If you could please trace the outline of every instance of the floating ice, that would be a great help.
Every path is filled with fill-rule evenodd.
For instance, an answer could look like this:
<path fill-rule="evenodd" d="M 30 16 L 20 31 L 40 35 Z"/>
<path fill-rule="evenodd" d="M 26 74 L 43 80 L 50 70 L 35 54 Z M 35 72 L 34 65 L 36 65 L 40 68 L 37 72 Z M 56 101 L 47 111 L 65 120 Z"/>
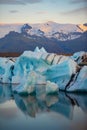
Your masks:
<path fill-rule="evenodd" d="M 45 71 L 44 70 L 43 74 L 46 78 L 48 80 L 57 84 L 61 90 L 65 90 L 70 80 L 72 75 L 76 73 L 77 69 L 78 66 L 76 62 L 75 63 L 72 59 L 68 59 L 70 60 L 67 60 L 60 64 L 54 65 Z"/>
<path fill-rule="evenodd" d="M 87 52 L 81 51 L 82 52 L 77 52 L 73 54 L 74 55 L 70 57 L 79 64 L 83 62 L 87 62 Z"/>
<path fill-rule="evenodd" d="M 39 85 L 40 91 L 43 85 L 47 94 L 51 93 L 58 92 L 58 89 L 70 92 L 75 91 L 87 91 L 87 86 L 86 88 L 87 80 L 87 66 L 82 66 L 84 67 L 79 66 L 80 63 L 86 61 L 87 57 L 87 53 L 85 52 L 78 52 L 74 54 L 72 55 L 74 56 L 68 56 L 58 55 L 53 53 L 49 53 L 43 48 L 39 49 L 37 46 L 34 51 L 26 51 L 20 56 L 15 60 L 13 59 L 15 58 L 0 58 L 0 82 L 3 83 L 9 83 L 18 85 L 12 90 L 15 91 L 19 93 L 23 93 L 27 92 L 28 94 L 39 91 L 38 89 L 37 89 Z M 40 89 L 40 85 L 42 85 L 41 87 Z"/>
<path fill-rule="evenodd" d="M 58 92 L 58 85 L 53 82 L 47 81 L 46 86 L 46 93 L 49 94 L 53 93 Z"/>
<path fill-rule="evenodd" d="M 14 66 L 14 61 L 12 59 L 8 58 L 0 58 L 0 82 L 7 83 L 11 83 L 12 79 L 13 72 Z"/>
<path fill-rule="evenodd" d="M 78 74 L 74 82 L 71 86 L 68 87 L 67 91 L 71 92 L 74 91 L 78 91 L 87 92 L 87 66 L 86 66 L 82 67 L 82 68 Z"/>
<path fill-rule="evenodd" d="M 40 86 L 40 84 L 41 86 L 42 84 L 45 89 L 46 94 L 58 92 L 58 88 L 57 84 L 53 83 L 49 81 L 46 81 L 45 77 L 33 71 L 31 71 L 28 76 L 25 80 L 26 81 L 23 81 L 20 85 L 15 88 L 13 88 L 15 92 L 16 90 L 16 92 L 21 94 L 24 93 L 28 93 L 28 94 L 36 92 L 37 90 L 37 88 L 39 92 Z M 39 89 L 36 87 L 38 87 L 39 84 Z"/>

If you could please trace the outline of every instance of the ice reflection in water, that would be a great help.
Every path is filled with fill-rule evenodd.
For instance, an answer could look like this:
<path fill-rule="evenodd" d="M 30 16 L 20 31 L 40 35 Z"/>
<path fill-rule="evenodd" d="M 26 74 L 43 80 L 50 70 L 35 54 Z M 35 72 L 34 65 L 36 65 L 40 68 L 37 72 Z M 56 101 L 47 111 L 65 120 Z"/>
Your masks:
<path fill-rule="evenodd" d="M 26 114 L 30 116 L 31 117 L 36 117 L 36 114 L 39 113 L 44 112 L 48 112 L 52 111 L 58 113 L 59 113 L 70 119 L 74 118 L 73 117 L 73 113 L 75 105 L 76 106 L 80 107 L 86 114 L 87 112 L 87 98 L 86 94 L 76 94 L 61 92 L 58 93 L 58 95 L 56 94 L 47 95 L 45 92 L 44 86 L 43 85 L 41 86 L 36 87 L 38 88 L 36 92 L 36 94 L 28 95 L 23 95 L 21 96 L 12 92 L 11 87 L 11 85 L 3 85 L 5 86 L 0 85 L 0 103 L 3 103 L 13 98 L 14 98 L 16 104 L 21 111 Z"/>
<path fill-rule="evenodd" d="M 56 129 L 58 128 L 64 130 L 68 129 L 69 130 L 71 128 L 70 126 L 76 125 L 76 127 L 71 127 L 76 130 L 82 130 L 77 127 L 79 120 L 81 120 L 83 130 L 86 130 L 87 127 L 85 122 L 87 121 L 87 116 L 84 117 L 84 115 L 87 115 L 87 94 L 75 94 L 71 93 L 59 92 L 58 94 L 54 94 L 48 95 L 46 93 L 43 85 L 37 87 L 36 94 L 28 95 L 22 95 L 22 96 L 12 92 L 11 85 L 0 85 L 0 108 L 8 101 L 14 100 L 12 101 L 15 102 L 15 103 L 17 107 L 21 112 L 22 114 L 18 113 L 20 114 L 16 115 L 21 117 L 17 120 L 20 120 L 22 127 L 25 125 L 29 130 L 33 122 L 35 126 L 34 129 L 39 129 L 38 127 L 40 120 L 43 122 L 44 126 L 42 126 L 42 123 L 40 127 L 43 127 L 43 130 L 48 128 L 51 130 L 53 130 L 52 127 L 53 125 L 53 129 L 55 125 Z M 26 121 L 27 120 L 22 121 L 24 117 L 30 118 L 33 119 L 35 118 L 36 122 L 31 121 L 30 119 Z M 2 129 L 3 128 L 5 127 L 4 123 L 5 121 L 2 122 L 1 117 L 2 119 L 2 113 L 0 113 L 0 120 L 3 125 Z M 78 112 L 84 113 L 82 119 L 80 119 L 79 118 L 80 115 L 78 115 Z M 69 121 L 73 121 L 71 125 Z M 39 116 L 41 115 L 45 114 L 44 115 L 46 116 Z M 51 116 L 52 116 L 53 119 L 51 121 Z M 65 126 L 62 126 L 62 122 L 63 120 L 63 125 Z M 52 123 L 49 125 L 50 121 Z M 31 125 L 28 123 L 31 122 Z M 11 105 L 13 105 L 9 103 L 11 102 L 8 103 Z M 52 115 L 50 116 L 49 116 L 49 114 Z M 14 126 L 10 127 L 13 128 L 13 127 Z M 18 109 L 17 111 L 19 112 Z M 24 116 L 21 115 L 23 114 Z M 46 120 L 47 122 L 44 121 Z M 1 130 L 1 125 L 0 128 Z M 12 107 L 11 109 L 13 109 Z M 79 110 L 80 108 L 80 112 Z M 25 121 L 25 123 L 23 122 Z M 60 122 L 61 120 L 61 124 Z M 66 129 L 65 127 L 66 125 Z M 54 116 L 55 115 L 57 116 Z M 67 121 L 68 119 L 68 122 Z M 68 124 L 68 127 L 67 125 Z M 86 126 L 83 126 L 84 125 Z"/>

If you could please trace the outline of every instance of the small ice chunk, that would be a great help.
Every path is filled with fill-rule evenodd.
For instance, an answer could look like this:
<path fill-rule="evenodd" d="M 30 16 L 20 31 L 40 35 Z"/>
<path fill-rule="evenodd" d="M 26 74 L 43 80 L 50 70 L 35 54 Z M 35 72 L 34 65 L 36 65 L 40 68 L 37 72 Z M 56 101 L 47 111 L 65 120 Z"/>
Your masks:
<path fill-rule="evenodd" d="M 72 55 L 71 58 L 79 64 L 83 61 L 83 58 L 86 54 L 87 56 L 87 53 L 83 51 L 79 51 L 81 52 L 77 52 Z"/>
<path fill-rule="evenodd" d="M 48 81 L 47 80 L 46 88 L 46 92 L 47 94 L 54 93 L 58 92 L 58 85 L 52 82 Z"/>

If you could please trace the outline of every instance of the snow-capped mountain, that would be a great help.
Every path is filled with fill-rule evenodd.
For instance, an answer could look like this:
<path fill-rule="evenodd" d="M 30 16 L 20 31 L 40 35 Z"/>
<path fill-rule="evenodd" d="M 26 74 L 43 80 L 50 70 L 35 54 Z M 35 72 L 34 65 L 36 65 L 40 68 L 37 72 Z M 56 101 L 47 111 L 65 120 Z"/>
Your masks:
<path fill-rule="evenodd" d="M 4 37 L 7 34 L 11 31 L 13 31 L 21 33 L 28 37 L 31 36 L 36 36 L 50 38 L 55 38 L 60 41 L 65 41 L 74 39 L 78 38 L 82 35 L 84 31 L 87 31 L 87 27 L 86 24 L 82 25 L 68 24 L 61 24 L 54 22 L 48 21 L 50 22 L 45 23 L 35 24 L 23 24 L 25 25 L 19 24 L 11 24 L 7 25 L 9 24 L 0 25 L 0 38 Z"/>
<path fill-rule="evenodd" d="M 28 36 L 28 35 L 32 35 L 41 36 L 41 37 L 43 36 L 49 38 L 55 38 L 61 41 L 64 41 L 74 39 L 80 37 L 83 32 L 85 32 L 78 26 L 80 25 L 68 24 L 60 24 L 53 22 L 46 22 L 48 23 L 40 24 L 35 24 L 27 25 L 29 24 L 24 24 L 21 29 L 21 32 Z"/>
<path fill-rule="evenodd" d="M 78 25 L 79 28 L 83 31 L 87 31 L 87 24 L 82 24 Z"/>

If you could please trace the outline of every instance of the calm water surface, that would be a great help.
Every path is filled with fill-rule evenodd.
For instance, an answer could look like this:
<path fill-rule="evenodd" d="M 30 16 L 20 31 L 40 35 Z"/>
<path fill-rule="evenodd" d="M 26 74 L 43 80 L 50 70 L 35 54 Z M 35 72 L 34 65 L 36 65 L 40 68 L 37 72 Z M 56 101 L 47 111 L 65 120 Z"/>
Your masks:
<path fill-rule="evenodd" d="M 12 93 L 10 84 L 7 86 L 3 85 L 5 86 L 0 85 L 0 130 L 87 130 L 87 94 L 72 94 L 61 92 L 57 93 L 59 94 L 50 95 L 46 95 L 45 91 L 39 86 L 40 90 L 37 91 L 36 96 L 35 94 L 26 96 L 21 96 L 17 94 L 13 93 Z"/>

